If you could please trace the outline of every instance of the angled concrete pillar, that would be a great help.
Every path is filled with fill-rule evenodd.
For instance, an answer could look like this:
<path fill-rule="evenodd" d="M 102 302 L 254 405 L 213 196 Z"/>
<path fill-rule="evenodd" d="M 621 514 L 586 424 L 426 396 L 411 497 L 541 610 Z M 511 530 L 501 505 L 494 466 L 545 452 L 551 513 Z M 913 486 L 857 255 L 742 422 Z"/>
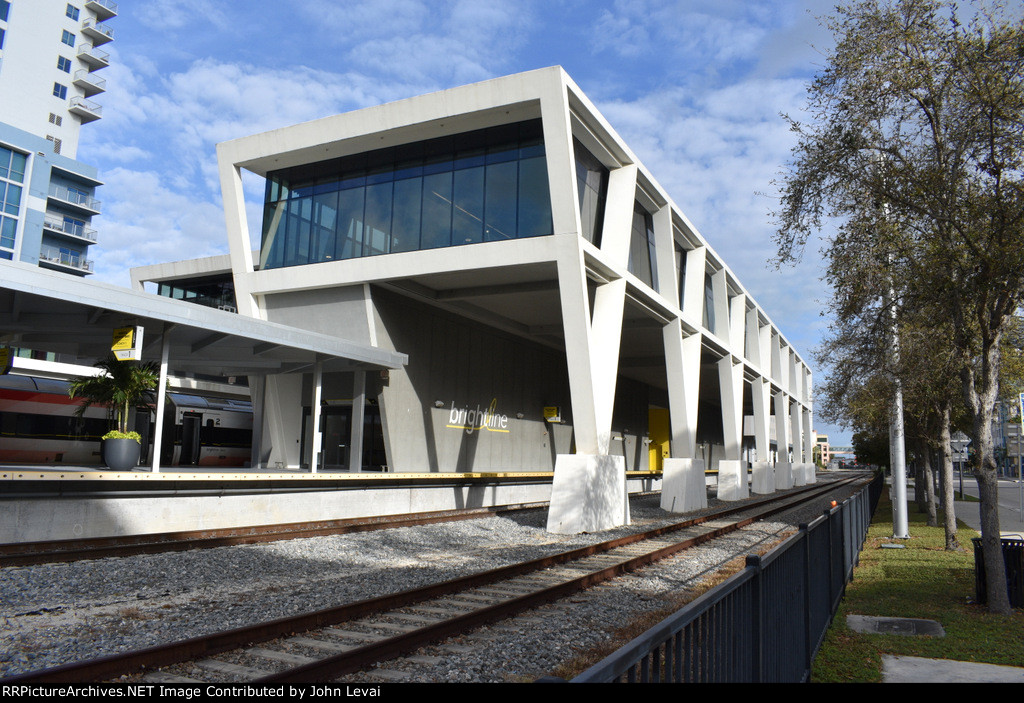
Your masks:
<path fill-rule="evenodd" d="M 742 460 L 723 460 L 719 462 L 718 475 L 718 485 L 717 496 L 719 500 L 727 501 L 740 500 L 749 497 L 746 466 Z"/>
<path fill-rule="evenodd" d="M 559 283 L 576 448 L 579 454 L 608 455 L 625 293 L 625 280 L 620 279 L 601 285 L 596 290 L 593 315 L 590 314 L 589 295 L 582 254 L 578 240 L 564 239 L 574 249 L 558 260 Z"/>
<path fill-rule="evenodd" d="M 758 321 L 758 313 L 756 308 L 751 308 L 745 312 L 745 336 L 744 355 L 754 366 L 760 369 L 762 368 L 761 341 L 760 327 Z"/>
<path fill-rule="evenodd" d="M 758 377 L 752 383 L 752 390 L 755 450 L 757 459 L 752 468 L 752 489 L 754 493 L 765 494 L 773 492 L 775 488 L 774 472 L 769 461 L 769 422 L 771 399 L 769 382 L 763 378 Z"/>
<path fill-rule="evenodd" d="M 729 337 L 730 325 L 729 311 L 730 311 L 726 273 L 725 269 L 721 269 L 712 275 L 712 283 L 713 305 L 715 316 L 713 327 L 710 331 L 721 339 L 727 341 Z"/>
<path fill-rule="evenodd" d="M 663 327 L 671 429 L 671 454 L 673 458 L 692 458 L 696 456 L 696 435 L 699 398 L 701 339 L 700 333 L 686 334 L 679 320 L 674 320 Z"/>
<path fill-rule="evenodd" d="M 746 295 L 740 294 L 733 297 L 729 300 L 729 342 L 734 354 L 742 358 L 746 356 L 746 345 L 745 341 L 746 325 Z"/>
<path fill-rule="evenodd" d="M 724 444 L 725 458 L 729 460 L 741 460 L 743 408 L 743 365 L 735 362 L 731 356 L 727 356 L 717 362 L 718 367 L 723 423 Z"/>
<path fill-rule="evenodd" d="M 705 480 L 704 460 L 685 458 L 668 458 L 664 460 L 660 508 L 669 512 L 682 513 L 707 508 L 707 490 Z"/>
<path fill-rule="evenodd" d="M 686 268 L 685 275 L 683 297 L 683 316 L 695 328 L 701 327 L 704 301 L 704 285 L 706 269 L 706 247 L 699 246 L 686 252 L 684 263 Z"/>
<path fill-rule="evenodd" d="M 782 391 L 776 393 L 774 397 L 777 455 L 775 469 L 775 483 L 777 491 L 793 488 L 793 473 L 789 456 L 790 437 L 789 430 L 789 403 L 788 396 Z"/>

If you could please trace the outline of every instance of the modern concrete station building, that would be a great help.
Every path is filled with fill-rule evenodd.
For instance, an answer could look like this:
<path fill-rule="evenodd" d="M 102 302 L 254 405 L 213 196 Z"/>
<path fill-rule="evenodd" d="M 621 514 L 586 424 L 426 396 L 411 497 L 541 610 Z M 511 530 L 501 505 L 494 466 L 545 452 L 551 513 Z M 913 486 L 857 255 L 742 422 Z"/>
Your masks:
<path fill-rule="evenodd" d="M 699 460 L 709 469 L 742 464 L 744 493 L 748 460 L 768 474 L 754 477 L 755 491 L 792 485 L 790 466 L 811 462 L 811 374 L 807 365 L 734 274 L 563 69 L 552 67 L 364 109 L 222 143 L 217 149 L 229 241 L 229 256 L 146 267 L 132 272 L 136 287 L 156 281 L 162 294 L 225 307 L 246 315 L 405 353 L 409 361 L 401 370 L 270 376 L 253 386 L 262 468 L 314 466 L 401 472 L 551 471 L 565 457 L 609 457 L 616 470 L 661 470 L 665 459 Z M 252 252 L 242 184 L 243 170 L 266 178 L 260 249 Z"/>

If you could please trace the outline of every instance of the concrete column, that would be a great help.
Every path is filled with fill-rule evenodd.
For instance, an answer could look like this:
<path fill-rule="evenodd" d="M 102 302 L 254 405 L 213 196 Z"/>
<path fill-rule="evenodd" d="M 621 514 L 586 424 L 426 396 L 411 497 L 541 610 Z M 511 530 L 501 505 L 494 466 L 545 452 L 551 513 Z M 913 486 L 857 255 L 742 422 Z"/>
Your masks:
<path fill-rule="evenodd" d="M 248 376 L 248 383 L 253 414 L 252 419 L 252 429 L 250 467 L 259 471 L 263 458 L 263 450 L 262 446 L 264 414 L 265 386 L 266 376 Z"/>
<path fill-rule="evenodd" d="M 678 286 L 678 275 L 676 270 L 674 257 L 675 255 L 671 207 L 666 205 L 651 215 L 654 230 L 656 259 L 654 263 L 657 271 L 658 293 L 667 300 L 673 303 L 680 300 Z"/>
<path fill-rule="evenodd" d="M 581 229 L 575 174 L 575 161 L 568 96 L 560 76 L 554 76 L 542 87 L 540 102 L 544 136 L 546 165 L 547 169 L 554 234 L 578 236 Z"/>
<path fill-rule="evenodd" d="M 722 340 L 728 341 L 730 323 L 729 318 L 729 301 L 725 270 L 721 269 L 712 276 L 713 304 L 715 314 L 714 329 L 709 330 Z"/>
<path fill-rule="evenodd" d="M 758 368 L 762 368 L 761 343 L 761 339 L 760 330 L 758 322 L 758 313 L 756 308 L 751 308 L 745 312 L 745 344 L 743 352 L 746 359 L 753 365 Z"/>
<path fill-rule="evenodd" d="M 265 400 L 264 404 L 266 427 L 265 437 L 271 444 L 267 460 L 268 468 L 277 468 L 278 464 L 283 468 L 299 468 L 301 461 L 299 454 L 301 429 L 302 387 L 302 378 L 298 375 L 275 374 L 267 377 Z"/>
<path fill-rule="evenodd" d="M 791 407 L 791 423 L 794 471 L 794 486 L 806 485 L 805 470 L 802 464 L 806 463 L 803 454 L 803 438 L 801 412 L 801 406 L 794 402 Z"/>
<path fill-rule="evenodd" d="M 793 488 L 793 473 L 789 455 L 790 436 L 789 429 L 789 400 L 787 395 L 781 391 L 776 393 L 774 397 L 777 453 L 775 469 L 775 485 L 777 490 Z"/>
<path fill-rule="evenodd" d="M 731 356 L 727 356 L 717 362 L 718 366 L 723 424 L 725 460 L 740 460 L 742 443 L 743 381 L 743 365 L 735 362 Z"/>
<path fill-rule="evenodd" d="M 731 298 L 729 302 L 730 310 L 729 342 L 734 354 L 741 359 L 746 357 L 745 328 L 746 330 L 746 296 L 741 294 Z"/>
<path fill-rule="evenodd" d="M 701 339 L 700 333 L 686 334 L 683 330 L 681 321 L 676 319 L 663 327 L 671 429 L 671 454 L 673 458 L 694 458 L 696 454 L 696 435 L 699 398 Z"/>
<path fill-rule="evenodd" d="M 695 328 L 701 328 L 704 291 L 704 282 L 706 271 L 706 247 L 700 246 L 686 252 L 684 263 L 686 269 L 683 296 L 683 310 L 684 318 Z"/>
<path fill-rule="evenodd" d="M 348 470 L 353 473 L 362 471 L 363 435 L 365 416 L 365 387 L 366 371 L 357 369 L 353 374 L 353 382 L 349 461 Z"/>
<path fill-rule="evenodd" d="M 153 453 L 151 465 L 153 473 L 159 473 L 163 436 L 168 367 L 168 360 L 170 344 L 170 333 L 175 325 L 164 325 L 161 341 L 161 355 L 158 382 L 156 390 L 156 411 L 154 431 Z"/>
<path fill-rule="evenodd" d="M 312 383 L 311 414 L 312 431 L 310 465 L 311 473 L 317 473 L 320 466 L 320 460 L 322 449 L 321 418 L 322 412 L 321 404 L 322 396 L 322 362 L 318 359 L 314 364 Z"/>
<path fill-rule="evenodd" d="M 813 450 L 814 438 L 811 431 L 811 412 L 809 408 L 802 408 L 802 420 L 804 459 L 808 467 L 808 472 L 805 479 L 808 484 L 816 482 L 816 467 L 813 461 Z"/>
<path fill-rule="evenodd" d="M 222 194 L 229 251 L 238 313 L 251 317 L 262 317 L 258 301 L 252 294 L 249 280 L 254 270 L 241 174 L 241 169 L 235 165 L 231 144 L 226 143 L 217 144 L 218 168 Z"/>
<path fill-rule="evenodd" d="M 752 467 L 752 489 L 754 493 L 765 494 L 775 491 L 774 473 L 769 462 L 769 422 L 771 398 L 769 382 L 763 378 L 756 378 L 752 384 L 753 416 L 754 423 L 755 445 L 757 460 Z"/>

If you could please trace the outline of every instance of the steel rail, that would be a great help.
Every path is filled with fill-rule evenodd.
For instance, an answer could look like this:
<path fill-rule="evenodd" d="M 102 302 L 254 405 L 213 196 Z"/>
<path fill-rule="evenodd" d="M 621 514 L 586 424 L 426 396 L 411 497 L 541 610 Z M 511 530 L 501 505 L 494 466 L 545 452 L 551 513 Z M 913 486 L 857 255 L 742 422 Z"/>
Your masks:
<path fill-rule="evenodd" d="M 59 666 L 0 679 L 1 683 L 63 683 L 107 680 L 205 657 L 294 634 L 327 627 L 368 615 L 377 614 L 566 563 L 742 512 L 770 506 L 759 514 L 657 551 L 664 557 L 739 528 L 764 517 L 784 511 L 858 479 L 854 477 L 827 484 L 817 484 L 782 497 L 776 496 L 731 507 L 717 512 L 569 551 L 375 598 L 134 651 Z M 316 680 L 329 674 L 315 673 L 339 666 L 339 662 L 375 656 L 379 662 L 384 651 L 406 651 L 441 637 L 443 632 L 455 632 L 510 615 L 513 602 L 520 610 L 534 606 L 525 604 L 529 598 L 535 604 L 559 598 L 596 582 L 592 573 L 569 582 L 543 589 L 540 593 L 517 598 L 455 617 L 452 630 L 445 621 L 407 634 L 355 649 L 342 655 L 274 675 L 265 681 Z M 649 555 L 641 555 L 632 567 L 617 564 L 602 570 L 608 578 L 644 566 Z"/>

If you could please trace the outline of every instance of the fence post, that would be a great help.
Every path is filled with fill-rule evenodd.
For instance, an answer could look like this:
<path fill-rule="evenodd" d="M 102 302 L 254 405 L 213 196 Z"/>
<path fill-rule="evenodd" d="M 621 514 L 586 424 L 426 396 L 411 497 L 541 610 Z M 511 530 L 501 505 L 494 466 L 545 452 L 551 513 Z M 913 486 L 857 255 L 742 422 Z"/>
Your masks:
<path fill-rule="evenodd" d="M 814 649 L 812 629 L 815 615 L 812 611 L 812 602 L 811 591 L 812 587 L 811 568 L 811 544 L 810 535 L 807 523 L 801 523 L 798 528 L 800 537 L 803 542 L 802 556 L 804 577 L 804 595 L 805 629 L 804 636 L 806 645 L 805 650 L 804 673 L 805 681 L 809 676 L 813 661 Z"/>
<path fill-rule="evenodd" d="M 752 659 L 751 663 L 752 669 L 752 682 L 759 683 L 763 681 L 763 639 L 764 635 L 763 616 L 763 605 L 762 560 L 760 556 L 751 554 L 746 557 L 746 567 L 755 569 L 751 581 L 751 622 L 750 626 Z"/>

